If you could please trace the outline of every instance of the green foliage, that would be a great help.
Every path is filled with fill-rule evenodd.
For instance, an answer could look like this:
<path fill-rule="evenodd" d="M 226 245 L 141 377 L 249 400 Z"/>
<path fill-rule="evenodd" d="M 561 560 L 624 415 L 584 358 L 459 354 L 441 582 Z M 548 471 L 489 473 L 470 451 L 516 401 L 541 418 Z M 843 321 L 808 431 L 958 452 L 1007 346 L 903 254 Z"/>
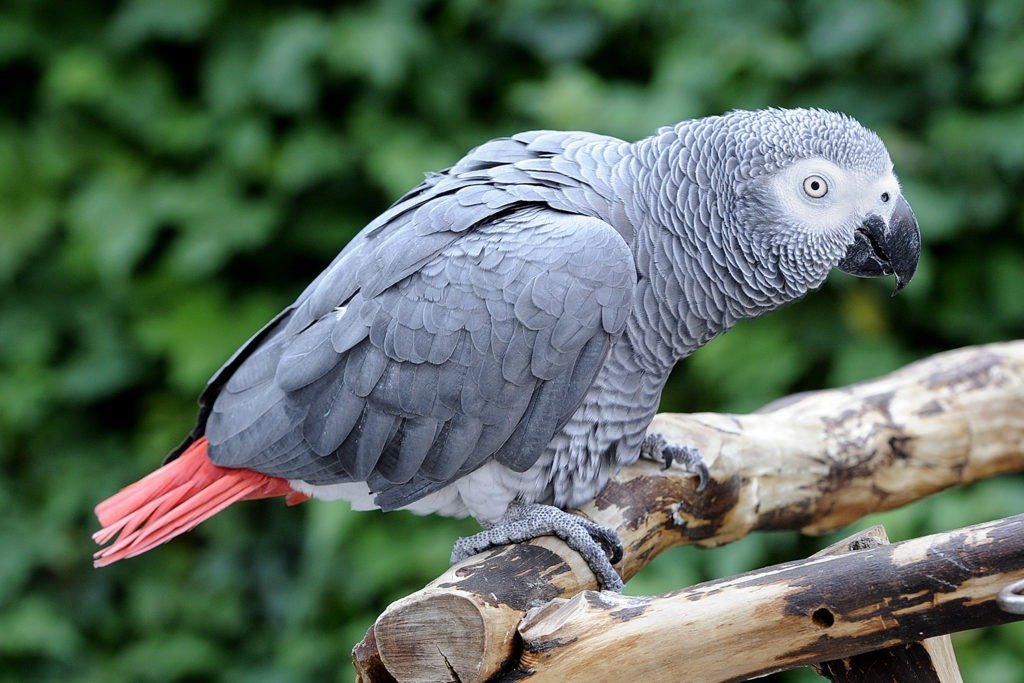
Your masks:
<path fill-rule="evenodd" d="M 1018 198 L 1024 194 L 1024 5 L 1013 0 L 837 3 L 821 0 L 759 2 L 379 0 L 342 5 L 185 0 L 67 3 L 9 0 L 0 13 L 0 471 L 0 679 L 13 681 L 350 680 L 348 650 L 388 602 L 421 586 L 443 568 L 454 537 L 474 530 L 472 522 L 352 512 L 344 505 L 311 504 L 289 510 L 272 502 L 238 506 L 155 553 L 100 571 L 90 568 L 91 505 L 154 467 L 193 423 L 195 394 L 227 355 L 299 291 L 360 227 L 421 177 L 490 137 L 532 128 L 579 128 L 634 138 L 681 119 L 741 107 L 812 105 L 846 111 L 881 132 L 923 227 L 926 251 L 918 279 L 895 300 L 885 284 L 835 277 L 823 291 L 767 319 L 744 324 L 697 354 L 670 383 L 664 407 L 675 410 L 747 410 L 790 392 L 864 379 L 943 348 L 1020 337 L 1024 331 L 1024 212 Z M 630 584 L 631 592 L 659 591 L 807 554 L 827 540 L 760 535 L 715 551 L 681 549 L 668 553 Z M 944 494 L 882 517 L 896 539 L 1018 512 L 1024 484 L 1008 478 Z M 1024 673 L 1020 627 L 968 633 L 958 640 L 966 680 L 1020 680 Z"/>

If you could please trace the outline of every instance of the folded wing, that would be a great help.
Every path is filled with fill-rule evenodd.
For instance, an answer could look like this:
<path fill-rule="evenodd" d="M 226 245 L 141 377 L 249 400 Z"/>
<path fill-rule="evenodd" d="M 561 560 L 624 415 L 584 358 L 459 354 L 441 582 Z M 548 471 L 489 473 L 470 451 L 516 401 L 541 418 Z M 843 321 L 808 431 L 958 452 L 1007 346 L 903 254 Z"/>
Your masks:
<path fill-rule="evenodd" d="M 221 466 L 244 468 L 319 485 L 366 481 L 383 509 L 402 507 L 454 481 L 492 458 L 517 471 L 528 469 L 579 404 L 625 324 L 636 276 L 630 251 L 618 233 L 603 221 L 526 204 L 489 218 L 454 236 L 434 240 L 411 224 L 404 235 L 395 230 L 378 243 L 371 239 L 353 277 L 321 278 L 319 286 L 249 352 L 218 390 L 205 429 L 212 461 Z M 308 311 L 327 311 L 308 321 Z"/>

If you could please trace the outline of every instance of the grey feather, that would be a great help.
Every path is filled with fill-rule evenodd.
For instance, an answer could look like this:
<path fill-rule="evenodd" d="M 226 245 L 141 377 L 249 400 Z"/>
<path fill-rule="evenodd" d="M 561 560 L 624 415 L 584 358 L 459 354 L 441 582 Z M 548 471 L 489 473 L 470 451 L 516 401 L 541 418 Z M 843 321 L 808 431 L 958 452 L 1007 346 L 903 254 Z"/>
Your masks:
<path fill-rule="evenodd" d="M 285 347 L 278 360 L 274 372 L 274 381 L 285 392 L 294 391 L 306 386 L 319 379 L 336 366 L 339 360 L 339 354 L 331 344 L 331 334 L 337 321 L 329 318 L 323 318 L 302 332 Z M 269 373 L 269 369 L 256 368 L 264 379 Z"/>
<path fill-rule="evenodd" d="M 382 451 L 377 471 L 382 481 L 367 480 L 372 490 L 384 490 L 390 484 L 407 482 L 420 470 L 429 450 L 436 439 L 440 424 L 438 420 L 433 418 L 405 419 L 400 428 Z"/>
<path fill-rule="evenodd" d="M 447 422 L 431 448 L 418 472 L 428 480 L 440 482 L 449 482 L 469 458 L 482 433 L 483 425 L 479 419 L 463 415 L 454 417 Z"/>
<path fill-rule="evenodd" d="M 346 442 L 355 454 L 345 459 L 346 468 L 354 481 L 365 481 L 374 470 L 385 446 L 392 435 L 392 431 L 396 424 L 397 417 L 384 411 L 373 409 L 368 405 L 362 417 Z"/>
<path fill-rule="evenodd" d="M 315 392 L 307 392 L 303 399 L 309 402 L 300 409 L 302 415 L 301 432 L 310 449 L 310 457 L 329 455 L 335 451 L 348 437 L 354 427 L 361 418 L 366 407 L 365 398 L 357 395 L 343 378 L 348 365 L 347 363 L 336 369 L 327 379 L 332 380 L 327 382 Z M 266 458 L 265 454 L 260 454 L 261 460 Z M 290 397 L 284 396 L 281 400 L 286 401 Z M 292 401 L 299 401 L 297 395 Z"/>

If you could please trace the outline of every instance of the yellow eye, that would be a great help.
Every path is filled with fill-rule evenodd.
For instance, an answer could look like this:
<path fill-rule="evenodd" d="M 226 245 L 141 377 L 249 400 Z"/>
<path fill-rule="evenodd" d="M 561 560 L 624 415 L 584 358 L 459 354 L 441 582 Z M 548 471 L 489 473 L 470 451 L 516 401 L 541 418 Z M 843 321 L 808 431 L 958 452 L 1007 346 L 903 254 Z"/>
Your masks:
<path fill-rule="evenodd" d="M 818 175 L 811 175 L 804 179 L 803 184 L 803 190 L 810 198 L 820 198 L 826 195 L 828 191 L 828 185 L 825 179 Z"/>

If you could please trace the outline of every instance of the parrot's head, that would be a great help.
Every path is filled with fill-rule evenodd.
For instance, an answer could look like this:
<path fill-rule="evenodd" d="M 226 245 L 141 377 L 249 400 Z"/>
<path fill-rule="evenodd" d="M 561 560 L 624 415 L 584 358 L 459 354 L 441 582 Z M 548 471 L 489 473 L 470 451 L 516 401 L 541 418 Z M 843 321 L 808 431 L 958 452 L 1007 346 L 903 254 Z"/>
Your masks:
<path fill-rule="evenodd" d="M 804 291 L 820 285 L 833 267 L 862 278 L 895 274 L 897 292 L 909 282 L 917 267 L 921 246 L 919 226 L 894 174 L 889 154 L 878 136 L 846 115 L 815 109 L 773 110 L 734 112 L 721 118 L 728 157 L 737 158 L 728 181 L 735 190 L 733 198 L 736 219 L 731 229 L 737 239 L 747 243 L 748 253 L 783 281 L 786 289 Z"/>

